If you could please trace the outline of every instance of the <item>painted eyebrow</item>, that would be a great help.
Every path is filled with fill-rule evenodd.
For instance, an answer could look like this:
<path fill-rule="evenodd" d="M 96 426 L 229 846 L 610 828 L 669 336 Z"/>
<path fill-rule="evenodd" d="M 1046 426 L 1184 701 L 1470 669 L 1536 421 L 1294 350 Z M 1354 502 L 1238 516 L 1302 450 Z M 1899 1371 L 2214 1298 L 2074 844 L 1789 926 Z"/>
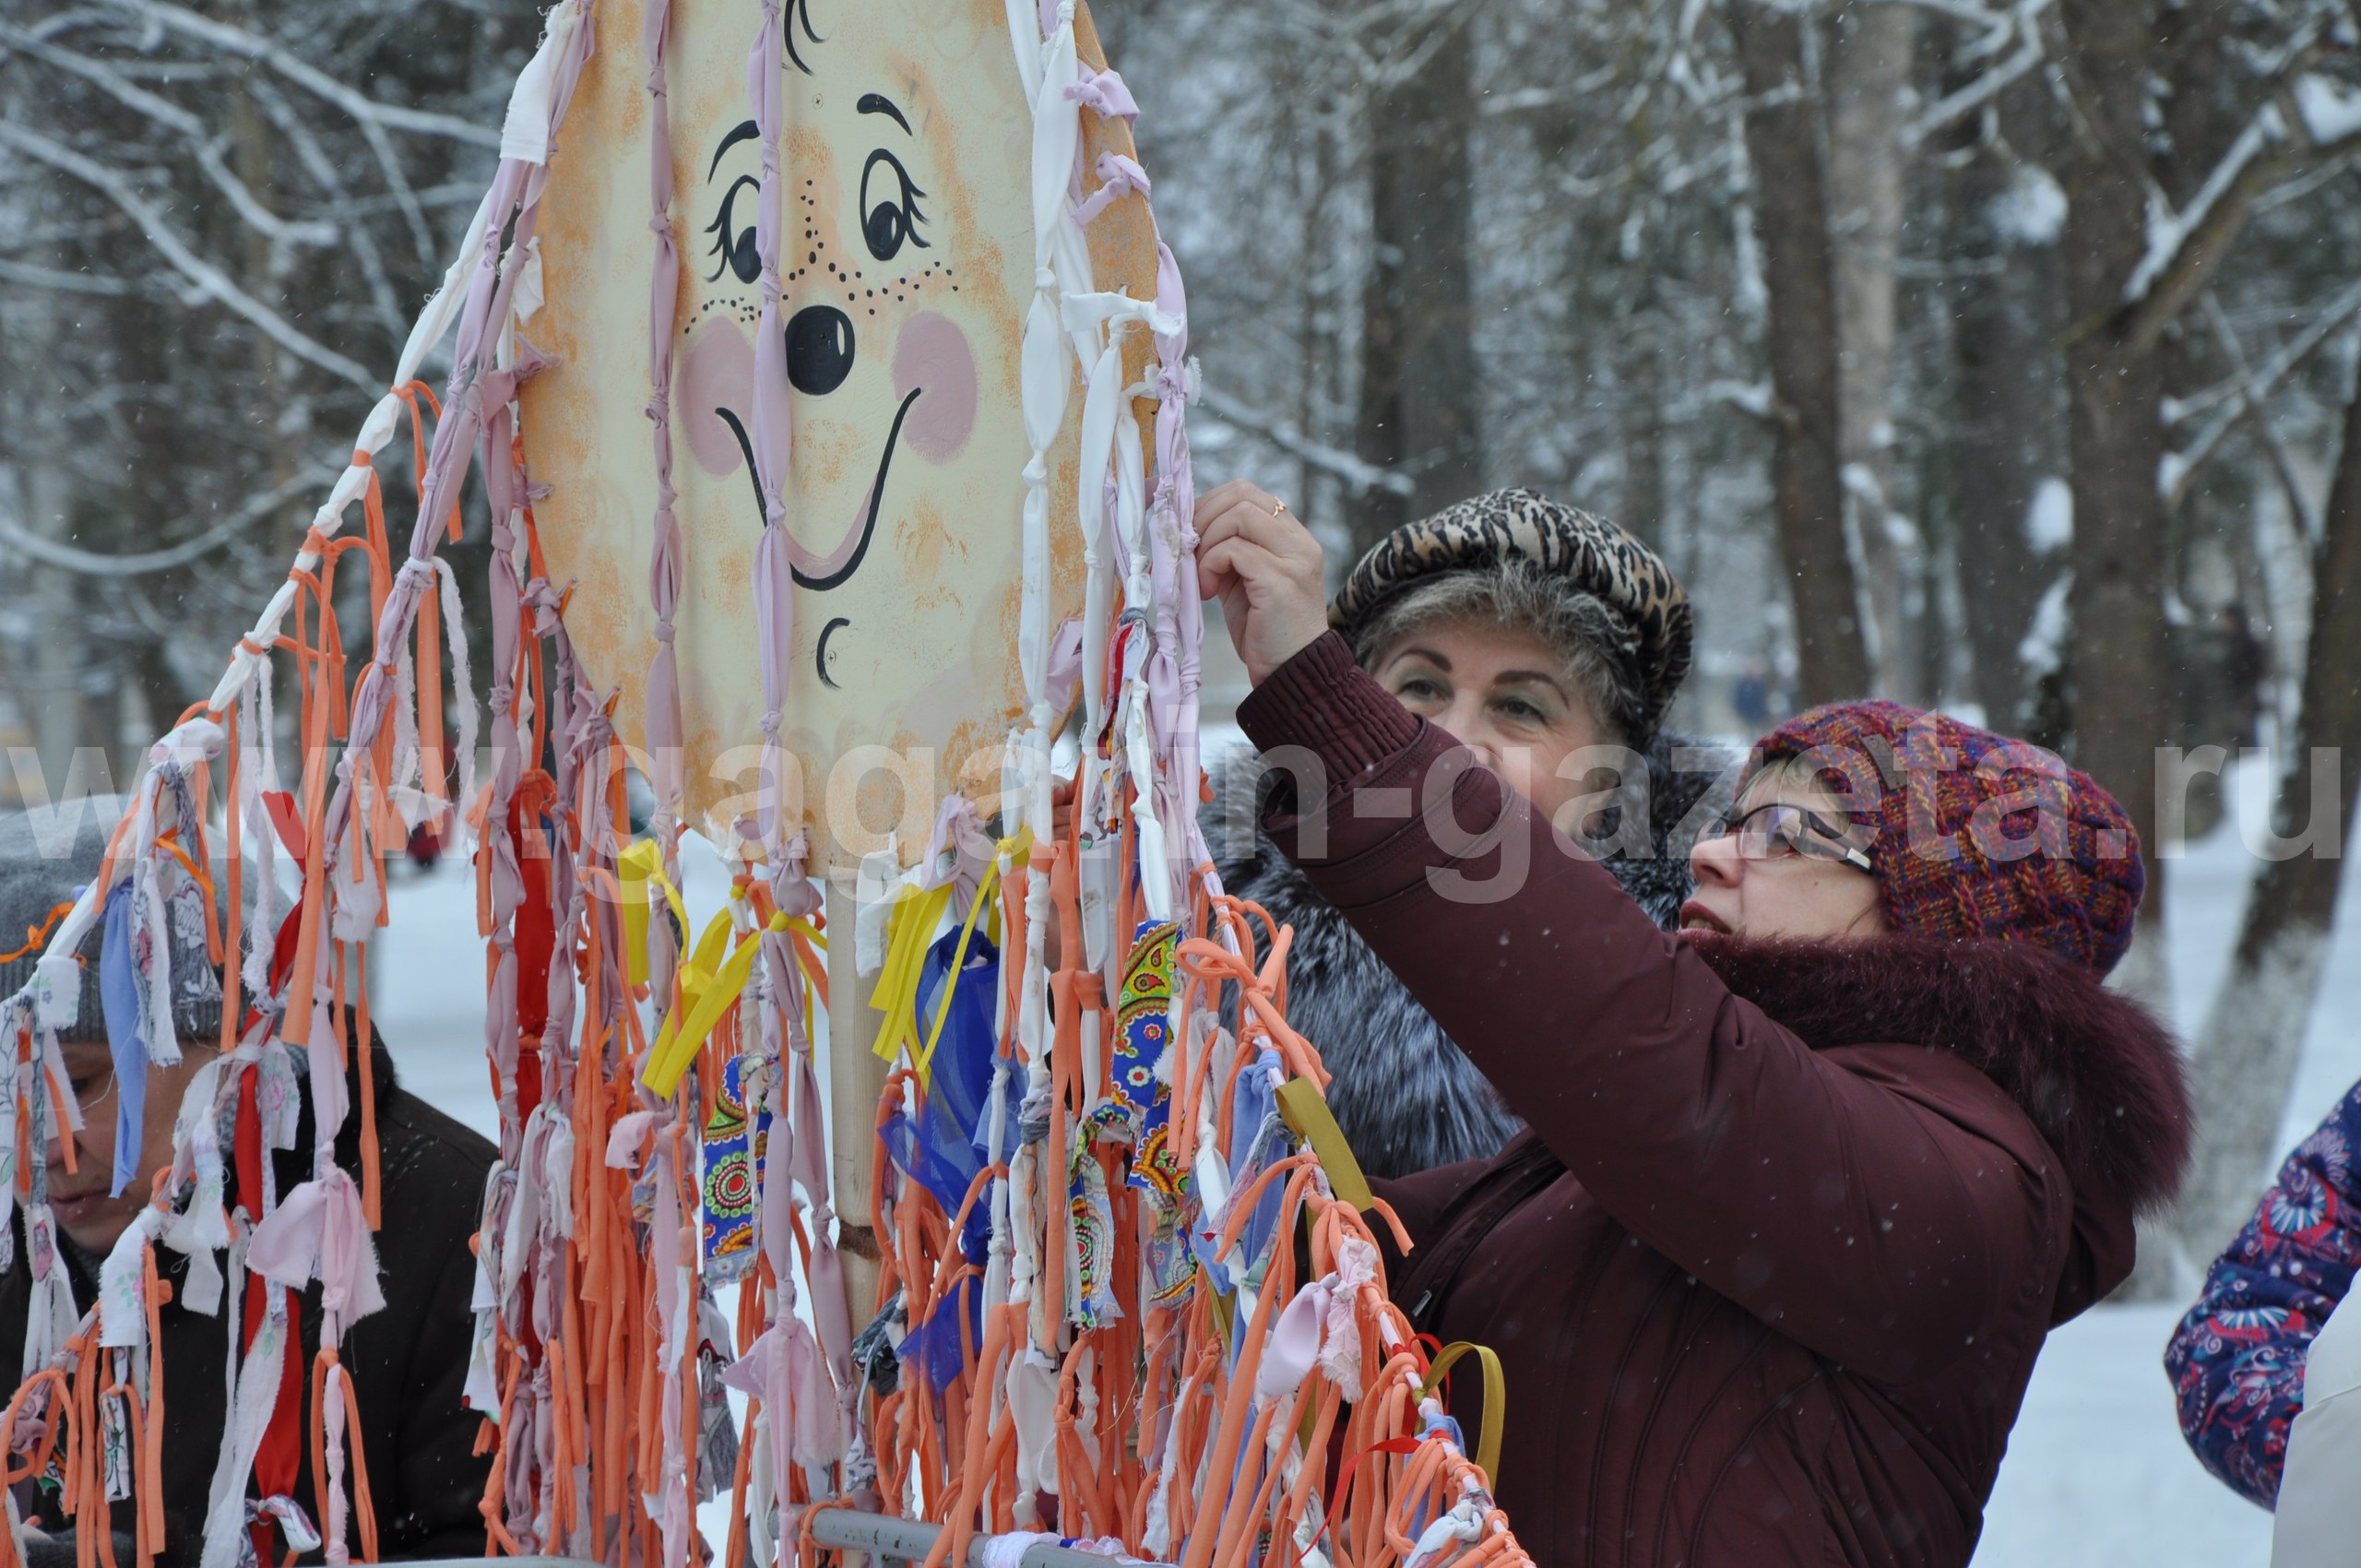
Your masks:
<path fill-rule="evenodd" d="M 755 120 L 747 119 L 727 134 L 717 148 L 708 170 L 707 180 L 711 179 L 722 157 L 729 149 L 742 141 L 756 137 L 760 133 Z"/>
<path fill-rule="evenodd" d="M 1386 662 L 1390 665 L 1405 658 L 1417 657 L 1429 661 L 1446 672 L 1450 672 L 1453 667 L 1450 660 L 1440 653 L 1421 646 L 1412 646 L 1402 648 Z"/>
<path fill-rule="evenodd" d="M 863 95 L 857 103 L 857 113 L 863 114 L 877 113 L 885 114 L 900 125 L 907 134 L 912 134 L 910 125 L 901 111 L 889 100 L 878 93 L 871 92 Z"/>
<path fill-rule="evenodd" d="M 1546 685 L 1563 695 L 1557 677 L 1546 671 L 1532 670 L 1512 670 L 1499 672 L 1492 683 L 1495 686 L 1514 683 L 1529 683 Z"/>

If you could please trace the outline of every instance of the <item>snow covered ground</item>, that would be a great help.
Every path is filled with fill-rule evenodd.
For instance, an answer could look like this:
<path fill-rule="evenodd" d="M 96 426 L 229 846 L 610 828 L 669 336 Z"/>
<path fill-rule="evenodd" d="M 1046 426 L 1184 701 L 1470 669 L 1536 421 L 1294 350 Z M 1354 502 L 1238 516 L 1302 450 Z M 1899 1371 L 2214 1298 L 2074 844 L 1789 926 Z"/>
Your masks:
<path fill-rule="evenodd" d="M 2264 1568 L 2269 1557 L 2270 1518 L 2205 1474 L 2180 1441 L 2159 1358 L 2178 1305 L 2102 1307 L 2052 1336 L 2036 1372 L 1990 1507 L 1975 1568 L 2047 1568 L 2059 1563 L 2203 1564 L 2205 1568 Z M 373 995 L 405 1084 L 488 1135 L 495 1123 L 482 1058 L 483 949 L 475 933 L 472 885 L 461 867 L 447 865 L 434 874 L 395 883 L 391 928 L 381 935 Z M 2177 1016 L 2193 1031 L 2224 973 L 2254 862 L 2228 825 L 2169 866 L 2167 918 Z M 2361 887 L 2343 898 L 2331 956 L 2280 1141 L 2283 1148 L 2311 1128 L 2361 1074 Z M 709 854 L 687 866 L 687 900 L 698 916 L 718 907 L 725 883 Z M 2260 790 L 2238 791 L 2249 833 L 2262 816 Z"/>

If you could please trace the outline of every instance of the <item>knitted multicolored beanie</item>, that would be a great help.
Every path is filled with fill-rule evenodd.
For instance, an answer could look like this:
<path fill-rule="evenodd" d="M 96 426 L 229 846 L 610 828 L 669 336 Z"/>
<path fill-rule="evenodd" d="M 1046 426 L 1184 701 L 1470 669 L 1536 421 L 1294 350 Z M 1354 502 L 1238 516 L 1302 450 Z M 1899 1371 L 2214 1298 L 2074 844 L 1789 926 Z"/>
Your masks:
<path fill-rule="evenodd" d="M 1880 700 L 1824 706 L 1797 716 L 1758 742 L 1747 777 L 1774 759 L 1804 757 L 1870 838 L 1869 851 L 1887 914 L 1897 928 L 1921 935 L 2009 940 L 2034 944 L 2104 975 L 2128 949 L 2146 879 L 2137 835 L 2119 803 L 2094 781 L 2045 750 L 1941 716 Z"/>

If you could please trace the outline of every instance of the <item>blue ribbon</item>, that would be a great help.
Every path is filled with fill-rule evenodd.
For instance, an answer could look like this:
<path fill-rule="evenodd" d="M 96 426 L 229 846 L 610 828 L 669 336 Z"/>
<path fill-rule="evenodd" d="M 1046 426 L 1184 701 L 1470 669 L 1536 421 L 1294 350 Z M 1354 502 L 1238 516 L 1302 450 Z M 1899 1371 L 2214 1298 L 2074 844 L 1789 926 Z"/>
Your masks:
<path fill-rule="evenodd" d="M 100 988 L 102 1011 L 115 1072 L 117 1104 L 112 1195 L 118 1196 L 140 1175 L 148 1051 L 141 1030 L 141 985 L 133 960 L 135 940 L 131 885 L 127 880 L 108 895 L 100 966 Z"/>

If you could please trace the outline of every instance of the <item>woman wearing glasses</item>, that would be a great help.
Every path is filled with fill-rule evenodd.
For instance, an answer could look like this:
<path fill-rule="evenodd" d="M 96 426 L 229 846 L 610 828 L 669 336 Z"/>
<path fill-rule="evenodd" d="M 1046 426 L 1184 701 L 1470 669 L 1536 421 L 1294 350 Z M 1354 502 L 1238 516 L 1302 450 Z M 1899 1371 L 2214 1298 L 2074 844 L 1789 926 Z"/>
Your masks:
<path fill-rule="evenodd" d="M 1688 845 L 1727 799 L 1726 774 L 1736 760 L 1666 732 L 1662 722 L 1691 666 L 1691 613 L 1684 592 L 1660 558 L 1617 524 L 1523 490 L 1477 495 L 1387 535 L 1349 573 L 1329 615 L 1358 663 L 1403 706 L 1453 735 L 1599 860 L 1657 924 L 1670 930 L 1689 892 Z M 1295 931 L 1289 1015 L 1327 1053 L 1330 1106 L 1369 1174 L 1392 1177 L 1495 1153 L 1520 1129 L 1517 1119 L 1444 1031 L 1256 824 L 1258 799 L 1290 757 L 1224 759 L 1204 824 L 1226 891 L 1252 900 Z"/>
<path fill-rule="evenodd" d="M 2167 1200 L 2186 1158 L 2188 1102 L 2174 1043 L 2150 1016 L 2100 983 L 2128 944 L 2143 874 L 2120 807 L 2090 780 L 2018 742 L 1884 702 L 1817 708 L 1762 740 L 1721 830 L 1698 844 L 1679 932 L 1663 933 L 1522 794 L 1358 667 L 1323 612 L 1319 546 L 1267 495 L 1230 487 L 1199 509 L 1199 568 L 1256 683 L 1239 722 L 1265 753 L 1294 746 L 1311 760 L 1264 801 L 1261 825 L 1499 1090 L 1527 1128 L 1496 1157 L 1380 1184 L 1416 1244 L 1388 1273 L 1395 1299 L 1423 1333 L 1490 1346 L 1508 1371 L 1498 1495 L 1536 1560 L 1560 1564 L 1967 1563 L 2024 1388 L 2047 1330 L 2098 1301 L 2130 1271 L 2135 1213 Z M 1458 1377 L 1450 1402 L 1463 1427 L 1481 1417 L 1481 1380 Z"/>

